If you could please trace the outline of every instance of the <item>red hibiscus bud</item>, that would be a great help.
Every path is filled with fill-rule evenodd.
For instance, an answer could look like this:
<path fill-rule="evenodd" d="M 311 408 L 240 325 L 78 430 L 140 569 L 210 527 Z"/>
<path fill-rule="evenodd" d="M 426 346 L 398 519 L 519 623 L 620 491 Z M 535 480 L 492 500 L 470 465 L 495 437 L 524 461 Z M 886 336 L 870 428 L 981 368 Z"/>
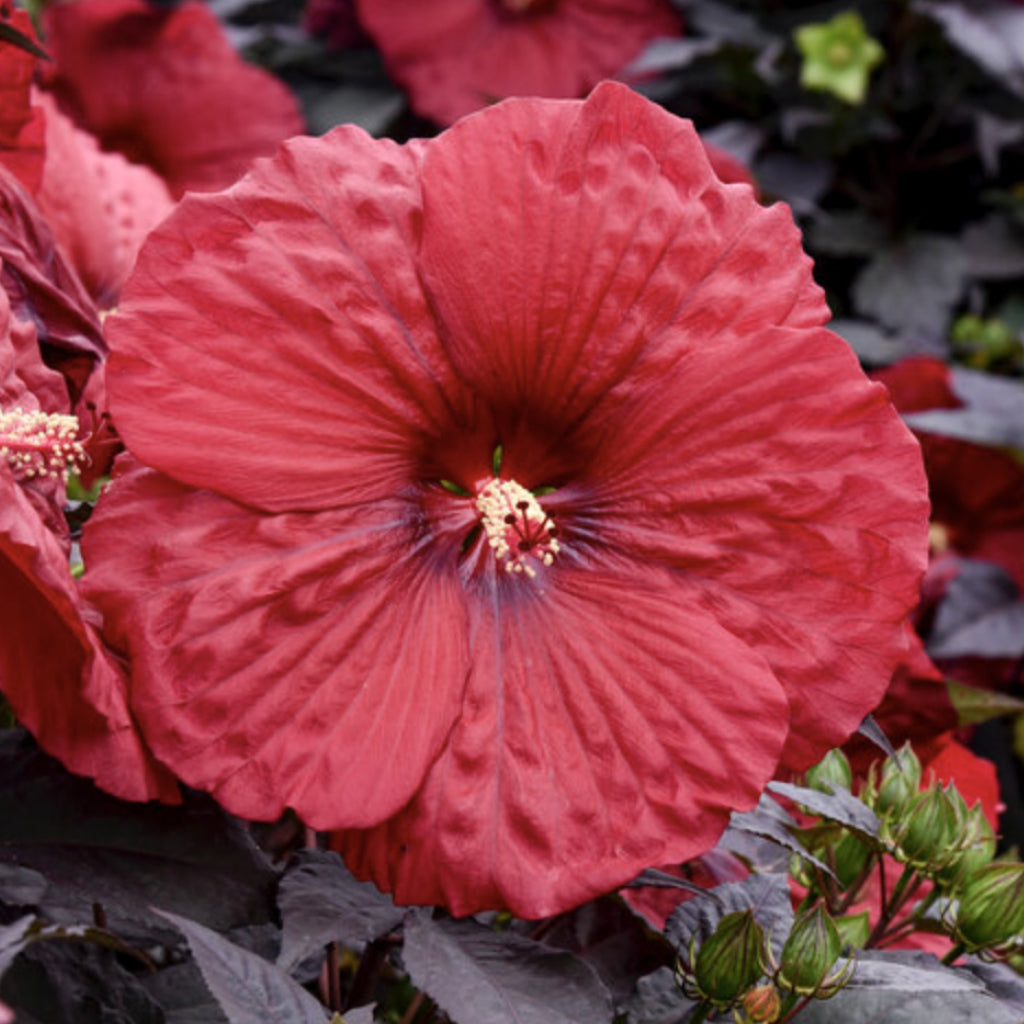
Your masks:
<path fill-rule="evenodd" d="M 765 938 L 762 930 L 749 909 L 724 916 L 713 933 L 701 946 L 697 954 L 694 970 L 694 984 L 701 997 L 712 1004 L 722 1007 L 731 1005 L 761 977 Z"/>
<path fill-rule="evenodd" d="M 741 1003 L 742 1009 L 746 1019 L 757 1024 L 774 1024 L 779 1018 L 781 1011 L 781 1002 L 778 990 L 773 983 L 767 983 L 749 990 L 743 997 Z"/>
<path fill-rule="evenodd" d="M 994 863 L 983 867 L 964 883 L 956 914 L 955 936 L 969 951 L 1007 942 L 1024 929 L 1024 863 Z"/>
<path fill-rule="evenodd" d="M 797 918 L 783 948 L 777 980 L 785 987 L 802 995 L 814 994 L 826 984 L 831 970 L 839 956 L 842 944 L 838 930 L 824 909 L 823 905 L 819 903 L 803 913 Z"/>

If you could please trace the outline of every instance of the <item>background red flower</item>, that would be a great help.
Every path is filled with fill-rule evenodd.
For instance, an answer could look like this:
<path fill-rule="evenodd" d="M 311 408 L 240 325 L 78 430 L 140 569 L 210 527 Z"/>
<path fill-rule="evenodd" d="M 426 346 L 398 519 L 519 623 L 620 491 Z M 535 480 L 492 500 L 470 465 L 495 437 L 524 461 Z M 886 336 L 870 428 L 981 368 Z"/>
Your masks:
<path fill-rule="evenodd" d="M 46 5 L 44 20 L 46 42 L 55 64 L 46 84 L 78 124 L 97 136 L 104 148 L 119 151 L 133 161 L 151 166 L 178 197 L 187 189 L 212 190 L 228 187 L 254 159 L 273 152 L 282 139 L 304 130 L 296 102 L 290 92 L 270 74 L 239 59 L 214 14 L 197 0 L 159 7 L 142 0 L 81 0 Z"/>
<path fill-rule="evenodd" d="M 356 0 L 359 18 L 382 52 L 391 75 L 409 92 L 413 109 L 444 126 L 475 110 L 509 96 L 582 97 L 601 80 L 618 74 L 653 38 L 679 34 L 679 18 L 667 0 L 551 0 L 547 2 L 515 2 L 511 0 L 433 0 L 428 18 L 419 0 Z"/>

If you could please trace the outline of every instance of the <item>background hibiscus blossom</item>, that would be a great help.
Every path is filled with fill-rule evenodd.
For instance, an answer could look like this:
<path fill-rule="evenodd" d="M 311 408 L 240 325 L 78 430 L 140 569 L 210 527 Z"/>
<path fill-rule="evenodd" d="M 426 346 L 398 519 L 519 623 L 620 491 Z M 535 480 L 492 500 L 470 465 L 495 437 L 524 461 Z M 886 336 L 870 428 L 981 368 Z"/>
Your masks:
<path fill-rule="evenodd" d="M 322 140 L 296 140 L 222 196 L 189 196 L 147 242 L 110 329 L 112 410 L 130 449 L 154 470 L 132 469 L 110 488 L 86 534 L 89 591 L 103 609 L 110 640 L 132 661 L 132 704 L 158 757 L 240 815 L 270 819 L 290 805 L 313 827 L 346 829 L 335 840 L 355 869 L 410 902 L 444 902 L 458 913 L 504 905 L 525 916 L 545 915 L 617 886 L 648 864 L 688 858 L 712 845 L 733 807 L 750 807 L 779 762 L 802 768 L 849 734 L 882 694 L 904 645 L 903 624 L 924 567 L 926 504 L 918 447 L 843 343 L 821 327 L 828 314 L 786 208 L 761 209 L 746 186 L 724 186 L 712 172 L 693 128 L 620 86 L 602 85 L 587 102 L 514 101 L 486 110 L 433 141 L 398 147 L 344 127 Z"/>
<path fill-rule="evenodd" d="M 418 0 L 358 0 L 356 7 L 360 21 L 379 46 L 392 75 L 409 93 L 414 110 L 444 126 L 486 105 L 511 96 L 582 97 L 601 80 L 619 73 L 653 38 L 679 34 L 679 17 L 665 0 L 434 0 L 427 18 Z"/>

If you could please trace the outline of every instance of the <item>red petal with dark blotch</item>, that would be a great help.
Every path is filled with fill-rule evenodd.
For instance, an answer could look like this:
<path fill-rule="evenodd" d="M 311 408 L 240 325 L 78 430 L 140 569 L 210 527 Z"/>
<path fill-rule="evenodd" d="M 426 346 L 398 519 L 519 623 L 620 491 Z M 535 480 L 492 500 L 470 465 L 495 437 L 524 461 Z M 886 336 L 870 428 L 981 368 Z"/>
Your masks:
<path fill-rule="evenodd" d="M 750 808 L 773 771 L 787 728 L 787 699 L 760 654 L 721 628 L 711 615 L 680 600 L 668 575 L 615 560 L 585 573 L 553 567 L 540 583 L 498 578 L 491 599 L 472 605 L 471 637 L 473 666 L 461 716 L 444 751 L 411 804 L 378 829 L 341 833 L 333 841 L 357 875 L 369 877 L 403 903 L 442 903 L 458 915 L 500 906 L 529 919 L 555 914 L 624 883 L 650 864 L 684 860 L 712 847 L 733 809 Z M 526 592 L 501 593 L 506 582 Z"/>
<path fill-rule="evenodd" d="M 424 214 L 422 264 L 448 349 L 463 377 L 493 405 L 544 410 L 568 435 L 601 397 L 609 406 L 648 387 L 694 348 L 711 348 L 738 336 L 753 348 L 755 332 L 776 325 L 821 325 L 829 315 L 786 207 L 761 208 L 747 186 L 723 187 L 712 170 L 693 127 L 619 85 L 604 84 L 583 104 L 525 101 L 503 104 L 460 122 L 426 150 L 422 179 Z"/>
<path fill-rule="evenodd" d="M 245 63 L 233 49 L 215 15 L 201 2 L 190 0 L 174 6 L 157 6 L 142 0 L 80 0 L 73 4 L 48 4 L 44 16 L 47 43 L 56 65 L 48 84 L 77 121 L 100 139 L 104 148 L 118 150 L 135 162 L 148 164 L 162 176 L 177 197 L 187 190 L 212 191 L 228 187 L 257 157 L 272 154 L 281 141 L 304 130 L 296 101 L 285 85 L 263 70 Z"/>
<path fill-rule="evenodd" d="M 127 446 L 143 461 L 176 478 L 266 510 L 322 508 L 395 496 L 416 480 L 423 436 L 452 432 L 452 393 L 465 394 L 437 337 L 433 312 L 423 291 L 416 256 L 419 209 L 416 149 L 373 140 L 357 129 L 345 127 L 322 139 L 297 139 L 222 196 L 188 196 L 145 243 L 116 315 L 106 321 L 112 352 L 107 379 L 113 418 Z"/>
<path fill-rule="evenodd" d="M 410 798 L 445 741 L 458 712 L 469 669 L 465 601 L 455 573 L 437 567 L 419 550 L 409 506 L 396 499 L 346 511 L 262 515 L 205 491 L 192 491 L 146 469 L 117 477 L 101 498 L 84 534 L 85 590 L 103 611 L 107 640 L 131 662 L 132 707 L 154 752 L 188 784 L 211 791 L 226 808 L 244 817 L 268 821 L 290 806 L 313 828 L 372 825 L 396 812 Z"/>

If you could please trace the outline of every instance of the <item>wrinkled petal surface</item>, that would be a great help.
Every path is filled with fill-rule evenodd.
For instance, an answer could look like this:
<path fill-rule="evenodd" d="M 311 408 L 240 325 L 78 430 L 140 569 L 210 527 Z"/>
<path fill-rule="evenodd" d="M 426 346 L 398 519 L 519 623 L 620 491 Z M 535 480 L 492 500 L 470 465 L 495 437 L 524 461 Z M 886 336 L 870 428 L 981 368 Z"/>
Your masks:
<path fill-rule="evenodd" d="M 445 741 L 458 712 L 468 670 L 464 601 L 455 578 L 417 560 L 408 511 L 398 500 L 352 512 L 260 516 L 208 492 L 195 492 L 148 470 L 138 470 L 116 480 L 88 523 L 82 547 L 87 566 L 85 588 L 102 608 L 109 641 L 131 658 L 131 704 L 154 751 L 188 784 L 208 790 L 236 814 L 260 820 L 274 819 L 289 805 L 315 828 L 371 824 L 398 810 L 409 799 Z"/>
<path fill-rule="evenodd" d="M 498 594 L 476 607 L 471 627 L 473 667 L 460 721 L 413 803 L 378 829 L 341 834 L 333 840 L 354 870 L 393 890 L 399 903 L 442 903 L 459 915 L 483 906 L 503 906 L 526 918 L 543 917 L 619 886 L 651 864 L 687 858 L 707 849 L 726 825 L 730 808 L 750 809 L 776 761 L 787 730 L 787 702 L 781 687 L 760 655 L 692 607 L 678 602 L 672 579 L 626 566 L 620 571 L 552 573 L 550 590 L 505 603 Z"/>

